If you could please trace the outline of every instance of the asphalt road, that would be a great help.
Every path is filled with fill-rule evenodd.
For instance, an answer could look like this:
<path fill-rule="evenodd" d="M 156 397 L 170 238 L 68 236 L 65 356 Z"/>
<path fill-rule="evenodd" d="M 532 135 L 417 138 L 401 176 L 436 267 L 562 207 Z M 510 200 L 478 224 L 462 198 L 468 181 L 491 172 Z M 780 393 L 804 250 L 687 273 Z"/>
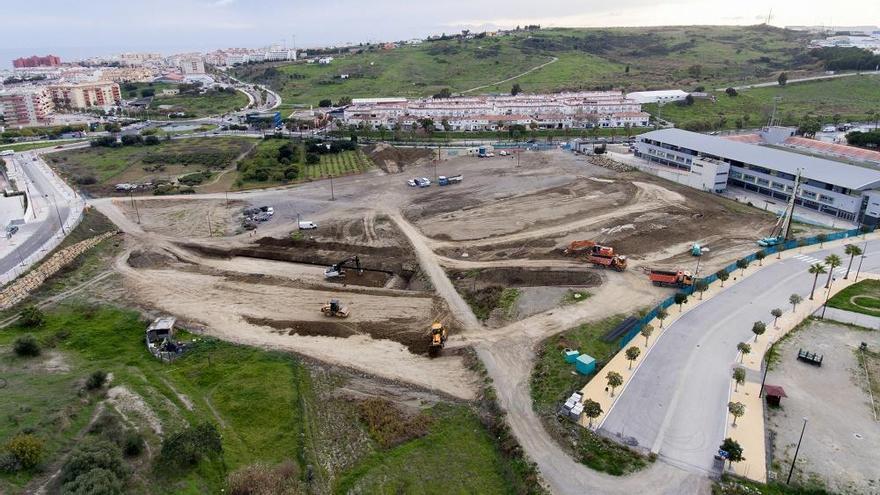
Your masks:
<path fill-rule="evenodd" d="M 762 269 L 718 295 L 700 304 L 670 326 L 642 362 L 635 376 L 623 391 L 601 426 L 607 432 L 633 438 L 642 446 L 650 449 L 670 464 L 696 472 L 712 471 L 714 454 L 723 439 L 731 371 L 738 361 L 737 342 L 753 342 L 752 324 L 757 320 L 772 325 L 771 309 L 776 308 L 790 311 L 789 296 L 796 293 L 807 299 L 814 277 L 807 272 L 809 265 L 833 253 L 840 255 L 845 265 L 835 270 L 835 278 L 843 277 L 849 257 L 844 255 L 842 246 L 787 259 Z M 880 270 L 880 241 L 873 241 L 868 243 L 862 271 Z M 821 297 L 824 275 L 820 277 L 815 297 Z M 859 261 L 857 257 L 850 276 L 854 276 Z M 672 307 L 669 311 L 673 313 L 679 309 Z"/>
<path fill-rule="evenodd" d="M 30 182 L 29 190 L 31 197 L 38 195 L 49 195 L 36 208 L 50 208 L 49 214 L 42 220 L 28 223 L 20 227 L 19 232 L 14 235 L 12 241 L 16 244 L 12 251 L 8 251 L 0 260 L 0 273 L 7 273 L 20 265 L 22 260 L 41 249 L 44 244 L 55 235 L 59 234 L 61 229 L 59 219 L 66 219 L 70 213 L 70 208 L 42 171 L 32 166 L 32 153 L 18 153 L 11 157 L 15 162 L 17 167 L 25 172 Z M 58 200 L 58 209 L 57 212 L 52 204 L 53 200 Z M 29 221 L 34 217 L 29 210 L 28 215 Z"/>

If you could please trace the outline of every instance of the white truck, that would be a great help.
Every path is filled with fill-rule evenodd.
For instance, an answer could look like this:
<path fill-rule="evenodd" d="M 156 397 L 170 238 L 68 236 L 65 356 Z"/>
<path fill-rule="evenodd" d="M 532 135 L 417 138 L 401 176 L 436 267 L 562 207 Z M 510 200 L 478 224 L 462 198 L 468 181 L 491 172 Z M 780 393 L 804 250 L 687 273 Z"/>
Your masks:
<path fill-rule="evenodd" d="M 317 229 L 318 225 L 314 222 L 310 221 L 299 221 L 298 224 L 300 230 L 308 230 Z"/>

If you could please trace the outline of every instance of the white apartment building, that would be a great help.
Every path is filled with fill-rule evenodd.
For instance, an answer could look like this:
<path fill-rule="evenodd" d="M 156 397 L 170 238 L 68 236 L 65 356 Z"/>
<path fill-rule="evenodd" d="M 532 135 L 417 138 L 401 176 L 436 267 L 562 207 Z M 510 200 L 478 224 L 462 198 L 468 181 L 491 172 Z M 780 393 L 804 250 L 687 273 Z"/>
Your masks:
<path fill-rule="evenodd" d="M 70 84 L 57 84 L 48 86 L 51 97 L 56 108 L 67 108 L 78 109 L 94 107 L 107 108 L 121 103 L 121 94 L 119 84 L 109 81 L 98 81 L 96 82 L 86 82 Z"/>
<path fill-rule="evenodd" d="M 182 58 L 179 63 L 179 68 L 184 76 L 192 74 L 205 74 L 205 65 L 204 60 L 200 57 L 190 57 L 186 58 Z"/>
<path fill-rule="evenodd" d="M 408 117 L 418 120 L 428 118 L 433 120 L 438 129 L 443 129 L 442 121 L 453 130 L 467 131 L 480 130 L 492 130 L 509 125 L 524 125 L 532 128 L 555 129 L 601 127 L 648 126 L 650 115 L 641 111 L 641 105 L 626 98 L 618 91 L 549 94 L 438 98 L 408 100 L 404 98 L 384 98 L 356 99 L 343 110 L 343 120 L 346 124 L 365 125 L 375 128 L 381 125 L 390 128 L 398 124 L 401 118 Z"/>
<path fill-rule="evenodd" d="M 50 93 L 47 87 L 43 86 L 23 87 L 0 91 L 0 115 L 2 115 L 7 126 L 33 126 L 47 123 L 54 108 Z"/>

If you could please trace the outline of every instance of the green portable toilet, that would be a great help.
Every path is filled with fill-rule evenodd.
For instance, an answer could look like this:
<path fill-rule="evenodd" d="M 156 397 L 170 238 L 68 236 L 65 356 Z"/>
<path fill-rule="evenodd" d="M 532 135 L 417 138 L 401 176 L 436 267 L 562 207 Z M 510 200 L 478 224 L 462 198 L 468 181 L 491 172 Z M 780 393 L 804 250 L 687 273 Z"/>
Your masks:
<path fill-rule="evenodd" d="M 580 354 L 576 359 L 576 371 L 581 374 L 588 375 L 595 372 L 596 366 L 596 362 L 594 358 L 586 354 Z"/>
<path fill-rule="evenodd" d="M 563 352 L 566 363 L 570 364 L 574 364 L 579 356 L 579 351 L 570 349 L 565 349 Z"/>

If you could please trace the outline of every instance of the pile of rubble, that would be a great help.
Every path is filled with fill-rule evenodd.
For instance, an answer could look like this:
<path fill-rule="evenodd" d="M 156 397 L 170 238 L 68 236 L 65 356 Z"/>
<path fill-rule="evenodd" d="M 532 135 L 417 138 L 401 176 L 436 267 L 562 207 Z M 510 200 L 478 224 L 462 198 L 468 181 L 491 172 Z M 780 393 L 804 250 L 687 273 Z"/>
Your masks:
<path fill-rule="evenodd" d="M 607 157 L 600 155 L 593 155 L 588 157 L 588 160 L 591 164 L 607 168 L 614 171 L 623 173 L 626 172 L 630 172 L 636 170 L 634 167 L 621 163 Z"/>

